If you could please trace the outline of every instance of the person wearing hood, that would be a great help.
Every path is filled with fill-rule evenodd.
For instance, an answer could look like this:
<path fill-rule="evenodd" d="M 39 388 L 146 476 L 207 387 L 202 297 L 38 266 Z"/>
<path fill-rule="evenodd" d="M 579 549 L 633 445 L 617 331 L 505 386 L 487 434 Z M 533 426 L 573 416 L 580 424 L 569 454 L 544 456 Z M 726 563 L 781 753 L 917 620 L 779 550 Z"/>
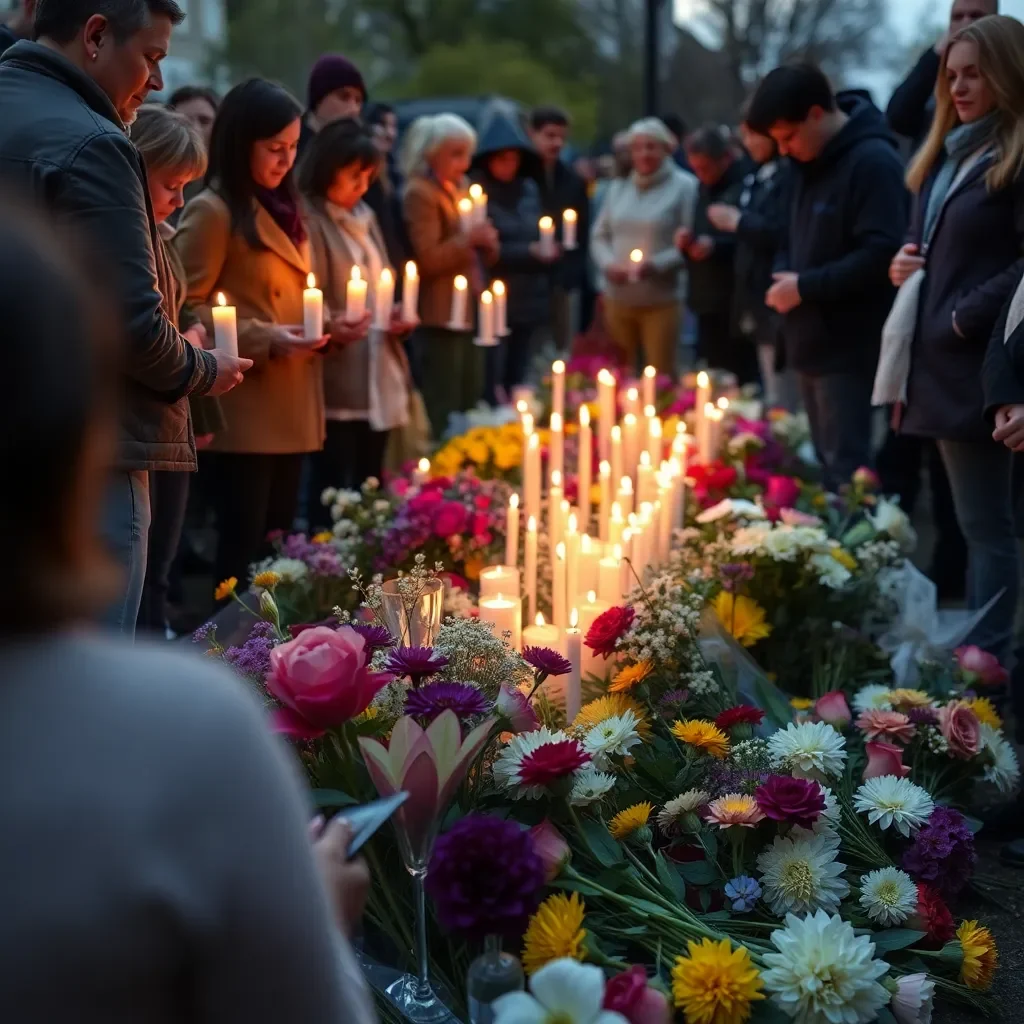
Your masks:
<path fill-rule="evenodd" d="M 604 280 L 604 307 L 608 330 L 622 354 L 628 370 L 638 369 L 638 356 L 661 372 L 674 377 L 685 289 L 684 258 L 674 242 L 678 231 L 692 232 L 699 189 L 696 177 L 676 167 L 671 155 L 674 146 L 672 134 L 658 118 L 648 118 L 637 122 L 628 130 L 632 169 L 629 176 L 610 183 L 591 238 L 591 255 Z M 638 249 L 641 262 L 631 262 L 631 254 Z"/>
<path fill-rule="evenodd" d="M 881 114 L 863 93 L 834 94 L 826 76 L 814 65 L 798 64 L 776 68 L 759 85 L 748 110 L 747 125 L 777 141 L 780 154 L 794 160 L 794 182 L 786 245 L 777 258 L 773 284 L 766 296 L 766 304 L 780 314 L 787 362 L 796 373 L 826 487 L 837 492 L 859 467 L 872 465 L 872 384 L 879 353 L 880 336 L 895 294 L 888 277 L 889 264 L 903 242 L 909 207 L 898 147 Z"/>
<path fill-rule="evenodd" d="M 540 191 L 534 176 L 538 160 L 522 129 L 503 115 L 497 113 L 483 129 L 472 165 L 471 179 L 482 187 L 487 197 L 488 216 L 498 234 L 500 253 L 497 264 L 490 268 L 493 279 L 502 281 L 506 287 L 509 336 L 497 346 L 486 350 L 486 374 L 485 399 L 492 404 L 509 399 L 513 389 L 525 379 L 536 333 L 546 320 L 549 312 L 550 267 L 560 256 L 557 246 L 548 254 L 539 243 L 539 220 L 542 214 Z"/>

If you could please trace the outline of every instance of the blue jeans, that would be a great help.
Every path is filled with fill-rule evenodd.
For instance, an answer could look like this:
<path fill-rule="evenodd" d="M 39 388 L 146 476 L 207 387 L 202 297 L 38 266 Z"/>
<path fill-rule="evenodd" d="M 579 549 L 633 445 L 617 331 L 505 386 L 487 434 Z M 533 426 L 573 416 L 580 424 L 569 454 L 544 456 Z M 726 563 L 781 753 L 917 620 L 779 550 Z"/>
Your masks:
<path fill-rule="evenodd" d="M 824 485 L 830 491 L 837 492 L 842 485 L 849 483 L 856 470 L 863 466 L 871 466 L 873 461 L 872 433 L 873 413 L 871 401 L 874 374 L 841 373 L 821 375 L 811 375 L 800 373 L 798 377 L 800 394 L 808 416 L 813 443 L 818 460 L 822 467 Z"/>
<path fill-rule="evenodd" d="M 188 503 L 191 473 L 186 472 L 152 472 L 149 477 L 150 487 L 150 524 L 145 581 L 138 621 L 138 628 L 164 637 L 167 624 L 171 572 L 180 544 L 185 522 Z"/>
<path fill-rule="evenodd" d="M 149 474 L 145 471 L 116 470 L 113 475 L 108 492 L 102 530 L 110 552 L 126 573 L 125 589 L 121 597 L 103 618 L 103 624 L 130 639 L 134 638 L 146 573 L 148 537 L 150 525 Z"/>
<path fill-rule="evenodd" d="M 966 540 L 968 551 L 967 600 L 969 611 L 977 611 L 1002 592 L 998 602 L 967 640 L 998 657 L 1006 665 L 1011 649 L 1018 595 L 1018 544 L 1015 536 L 1012 510 L 1011 469 L 1014 454 L 1002 445 L 988 441 L 979 442 L 939 441 L 938 446 L 948 474 L 958 522 Z"/>

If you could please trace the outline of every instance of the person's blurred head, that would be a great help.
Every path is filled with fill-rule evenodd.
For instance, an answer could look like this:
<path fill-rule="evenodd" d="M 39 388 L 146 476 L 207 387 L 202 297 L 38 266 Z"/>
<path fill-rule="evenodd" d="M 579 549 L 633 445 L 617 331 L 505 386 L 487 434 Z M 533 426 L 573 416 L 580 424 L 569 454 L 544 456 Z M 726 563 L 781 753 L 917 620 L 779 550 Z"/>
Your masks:
<path fill-rule="evenodd" d="M 476 134 L 470 124 L 458 115 L 447 113 L 423 117 L 416 120 L 408 131 L 403 158 L 403 168 L 407 174 L 432 174 L 443 185 L 457 185 L 469 169 L 477 140 Z"/>
<path fill-rule="evenodd" d="M 673 147 L 673 151 L 680 148 L 688 133 L 688 129 L 686 123 L 682 117 L 677 114 L 671 112 L 662 115 L 661 120 L 675 139 L 675 143 Z"/>
<path fill-rule="evenodd" d="M 167 104 L 169 108 L 180 113 L 196 126 L 208 148 L 220 100 L 216 92 L 210 88 L 199 86 L 185 86 L 176 90 L 170 97 Z"/>
<path fill-rule="evenodd" d="M 935 96 L 936 108 L 930 132 L 908 169 L 907 182 L 912 191 L 919 192 L 943 151 L 947 134 L 959 125 L 972 124 L 994 114 L 995 140 L 998 156 L 985 177 L 990 189 L 1004 188 L 1019 177 L 1024 165 L 1024 25 L 1010 17 L 997 15 L 975 21 L 953 37 L 942 58 Z"/>
<path fill-rule="evenodd" d="M 364 196 L 380 169 L 383 157 L 370 129 L 354 119 L 345 119 L 328 124 L 316 135 L 303 159 L 299 169 L 299 186 L 304 195 L 316 202 L 328 202 L 350 211 Z"/>
<path fill-rule="evenodd" d="M 99 527 L 108 481 L 115 459 L 120 386 L 121 331 L 93 255 L 19 202 L 0 198 L 0 318 L 5 330 L 4 362 L 17 381 L 0 408 L 0 468 L 5 484 L 0 490 L 0 530 L 12 541 L 5 563 L 5 585 L 0 590 L 0 633 L 7 636 L 51 631 L 92 620 L 117 595 L 121 576 L 102 543 Z"/>
<path fill-rule="evenodd" d="M 950 22 L 949 31 L 951 36 L 976 21 L 999 12 L 999 0 L 953 0 L 950 16 Z"/>
<path fill-rule="evenodd" d="M 749 156 L 759 165 L 764 165 L 775 159 L 778 154 L 778 148 L 774 140 L 770 136 L 754 131 L 744 120 L 739 127 L 739 134 L 743 147 Z"/>
<path fill-rule="evenodd" d="M 37 0 L 17 0 L 14 14 L 8 22 L 9 27 L 15 35 L 21 38 L 29 38 L 32 34 Z"/>
<path fill-rule="evenodd" d="M 712 187 L 718 183 L 734 161 L 735 157 L 729 142 L 718 125 L 706 125 L 692 133 L 686 140 L 685 145 L 687 160 L 694 174 L 704 187 Z"/>
<path fill-rule="evenodd" d="M 821 70 L 812 64 L 800 63 L 779 67 L 769 73 L 759 85 L 750 102 L 746 119 L 747 126 L 755 132 L 769 136 L 778 144 L 780 154 L 804 163 L 814 161 L 837 132 L 839 112 L 831 85 Z"/>
<path fill-rule="evenodd" d="M 612 138 L 612 148 L 616 177 L 627 177 L 632 169 L 632 159 L 629 132 L 619 132 Z"/>
<path fill-rule="evenodd" d="M 529 132 L 531 141 L 537 153 L 543 162 L 549 165 L 556 163 L 560 158 L 568 138 L 570 122 L 566 112 L 556 107 L 538 107 L 531 113 L 529 121 Z"/>
<path fill-rule="evenodd" d="M 308 108 L 314 115 L 320 127 L 335 120 L 359 117 L 367 95 L 363 76 L 353 62 L 339 54 L 327 54 L 318 59 L 310 73 L 307 92 Z"/>
<path fill-rule="evenodd" d="M 374 137 L 383 153 L 391 153 L 397 141 L 398 135 L 398 117 L 393 107 L 386 103 L 376 102 L 365 111 L 365 122 L 374 129 Z"/>
<path fill-rule="evenodd" d="M 164 85 L 160 65 L 169 50 L 172 29 L 184 20 L 185 15 L 177 0 L 37 0 L 33 33 L 36 40 L 59 52 L 95 81 L 109 98 L 118 115 L 125 124 L 131 124 L 137 111 L 151 93 L 161 91 Z"/>
<path fill-rule="evenodd" d="M 632 169 L 639 175 L 646 176 L 654 174 L 663 164 L 675 148 L 675 140 L 670 131 L 660 119 L 651 117 L 637 121 L 628 130 L 627 135 Z"/>
<path fill-rule="evenodd" d="M 132 141 L 146 165 L 148 185 L 156 224 L 164 223 L 173 213 L 184 206 L 184 189 L 191 182 L 203 176 L 207 167 L 206 145 L 198 127 L 181 113 L 158 105 L 149 104 L 141 107 L 132 132 Z"/>
<path fill-rule="evenodd" d="M 254 78 L 239 84 L 226 95 L 218 112 L 211 138 L 207 184 L 215 188 L 229 206 L 234 229 L 242 231 L 251 243 L 258 244 L 252 218 L 252 200 L 259 190 L 290 189 L 292 168 L 295 162 L 301 128 L 301 105 L 284 87 L 264 79 Z"/>
<path fill-rule="evenodd" d="M 486 165 L 489 173 L 495 180 L 506 183 L 514 181 L 520 170 L 522 158 L 521 150 L 514 148 L 508 148 L 488 155 L 486 159 Z"/>

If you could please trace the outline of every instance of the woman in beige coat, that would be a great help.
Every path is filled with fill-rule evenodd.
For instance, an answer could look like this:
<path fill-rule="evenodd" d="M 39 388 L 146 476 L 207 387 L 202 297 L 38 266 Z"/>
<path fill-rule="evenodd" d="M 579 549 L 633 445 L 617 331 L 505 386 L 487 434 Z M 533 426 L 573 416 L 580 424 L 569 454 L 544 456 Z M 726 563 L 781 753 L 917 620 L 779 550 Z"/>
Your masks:
<path fill-rule="evenodd" d="M 212 137 L 207 189 L 187 205 L 174 243 L 188 276 L 188 300 L 213 335 L 211 305 L 221 293 L 237 308 L 239 352 L 255 362 L 246 382 L 222 404 L 227 426 L 217 434 L 209 451 L 215 454 L 215 494 L 219 531 L 216 567 L 218 579 L 247 579 L 249 565 L 258 557 L 269 532 L 290 529 L 296 510 L 304 455 L 321 449 L 324 436 L 324 411 L 320 349 L 328 340 L 303 341 L 303 293 L 311 267 L 308 240 L 292 178 L 300 131 L 301 106 L 281 87 L 255 78 L 232 89 L 219 110 Z"/>

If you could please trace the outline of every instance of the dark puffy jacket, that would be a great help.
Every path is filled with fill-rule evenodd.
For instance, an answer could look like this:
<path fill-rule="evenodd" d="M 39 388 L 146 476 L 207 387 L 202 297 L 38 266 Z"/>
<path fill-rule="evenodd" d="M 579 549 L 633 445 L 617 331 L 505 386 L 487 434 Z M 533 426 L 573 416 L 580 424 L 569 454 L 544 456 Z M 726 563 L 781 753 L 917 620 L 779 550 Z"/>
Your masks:
<path fill-rule="evenodd" d="M 511 327 L 533 327 L 542 324 L 549 314 L 550 265 L 537 261 L 530 252 L 530 246 L 539 239 L 539 219 L 543 214 L 539 189 L 532 175 L 538 161 L 523 132 L 503 115 L 496 114 L 481 133 L 470 178 L 482 186 L 488 197 L 488 216 L 499 234 L 500 250 L 498 262 L 491 270 L 492 278 L 503 280 L 507 287 L 508 321 Z M 520 150 L 522 160 L 518 176 L 511 182 L 498 182 L 487 170 L 488 158 L 495 153 L 512 149 Z"/>
<path fill-rule="evenodd" d="M 811 375 L 838 373 L 871 374 L 877 365 L 881 332 L 896 293 L 887 276 L 892 258 L 904 242 L 910 201 L 903 180 L 904 170 L 897 143 L 883 117 L 864 92 L 848 92 L 837 95 L 838 104 L 850 119 L 812 163 L 794 164 L 794 187 L 786 249 L 780 254 L 776 269 L 797 272 L 802 303 L 783 318 L 783 332 L 788 360 L 793 369 Z"/>
<path fill-rule="evenodd" d="M 886 118 L 892 131 L 910 140 L 913 151 L 919 148 L 930 127 L 935 111 L 934 93 L 940 65 L 940 58 L 933 47 L 929 47 L 912 70 L 893 93 L 886 111 Z"/>
<path fill-rule="evenodd" d="M 120 461 L 123 468 L 141 470 L 194 470 L 196 456 L 186 396 L 206 393 L 217 378 L 213 354 L 195 349 L 177 332 L 169 306 L 171 271 L 160 245 L 149 199 L 144 166 L 108 98 L 91 79 L 57 53 L 36 43 L 19 42 L 0 59 L 0 178 L 12 183 L 79 227 L 85 239 L 109 265 L 128 336 L 126 397 L 122 419 Z"/>

